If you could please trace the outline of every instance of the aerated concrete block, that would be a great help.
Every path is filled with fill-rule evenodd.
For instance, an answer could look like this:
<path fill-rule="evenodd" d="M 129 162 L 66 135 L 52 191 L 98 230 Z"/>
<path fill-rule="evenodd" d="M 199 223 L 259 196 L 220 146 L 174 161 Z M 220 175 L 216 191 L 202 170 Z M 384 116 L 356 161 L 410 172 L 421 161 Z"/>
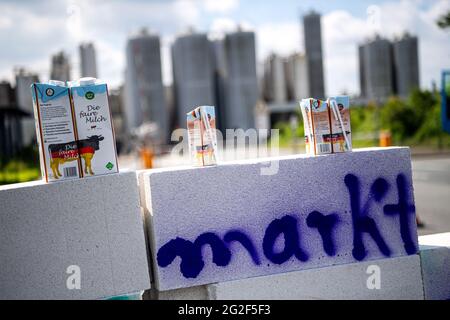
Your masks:
<path fill-rule="evenodd" d="M 198 286 L 171 290 L 163 291 L 159 291 L 153 288 L 152 296 L 152 300 L 212 300 L 208 293 L 208 289 L 209 285 Z"/>
<path fill-rule="evenodd" d="M 223 164 L 218 166 L 194 168 L 190 167 L 151 170 L 141 173 L 141 185 L 147 219 L 152 256 L 155 287 L 161 291 L 299 270 L 416 254 L 418 249 L 409 148 L 392 147 L 355 150 L 354 152 L 315 157 L 300 155 L 278 158 L 251 160 Z"/>
<path fill-rule="evenodd" d="M 429 235 L 419 237 L 420 253 L 425 295 L 425 299 L 430 300 L 446 300 L 450 299 L 450 231 L 449 233 L 445 233 Z"/>
<path fill-rule="evenodd" d="M 263 300 L 328 299 L 333 300 L 337 299 L 354 300 L 364 299 L 383 300 L 395 300 L 404 299 L 423 300 L 424 296 L 420 265 L 420 259 L 418 254 L 409 256 L 399 257 L 321 268 L 291 272 L 280 274 L 219 283 L 208 285 L 209 299 L 216 300 L 242 299 L 247 300 Z"/>
<path fill-rule="evenodd" d="M 150 288 L 150 281 L 145 242 L 143 223 L 140 211 L 136 176 L 134 172 L 129 172 L 47 184 L 40 181 L 0 187 L 0 299 L 90 299 L 107 297 L 141 291 Z M 68 289 L 67 282 L 77 284 L 73 277 L 78 274 L 77 266 L 80 272 L 80 289 Z"/>

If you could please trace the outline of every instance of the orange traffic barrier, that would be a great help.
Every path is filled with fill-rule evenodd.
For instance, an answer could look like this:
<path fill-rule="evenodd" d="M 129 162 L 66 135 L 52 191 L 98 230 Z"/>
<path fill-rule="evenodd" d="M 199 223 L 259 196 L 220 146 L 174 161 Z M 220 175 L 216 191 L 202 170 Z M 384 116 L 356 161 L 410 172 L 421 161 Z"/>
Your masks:
<path fill-rule="evenodd" d="M 380 131 L 379 136 L 379 146 L 382 147 L 388 147 L 392 145 L 392 139 L 391 132 L 389 131 Z"/>
<path fill-rule="evenodd" d="M 153 168 L 153 161 L 154 155 L 151 148 L 142 148 L 140 152 L 140 154 L 142 162 L 144 169 L 149 169 Z"/>

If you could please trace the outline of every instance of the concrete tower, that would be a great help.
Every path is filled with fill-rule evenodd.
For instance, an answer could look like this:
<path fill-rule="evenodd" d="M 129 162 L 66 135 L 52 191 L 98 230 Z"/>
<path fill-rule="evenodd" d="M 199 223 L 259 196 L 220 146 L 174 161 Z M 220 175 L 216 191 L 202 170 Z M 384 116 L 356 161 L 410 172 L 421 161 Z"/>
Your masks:
<path fill-rule="evenodd" d="M 305 50 L 307 58 L 308 76 L 309 92 L 312 98 L 324 98 L 325 96 L 323 61 L 322 42 L 321 29 L 321 15 L 313 11 L 303 17 L 303 26 L 304 32 Z"/>

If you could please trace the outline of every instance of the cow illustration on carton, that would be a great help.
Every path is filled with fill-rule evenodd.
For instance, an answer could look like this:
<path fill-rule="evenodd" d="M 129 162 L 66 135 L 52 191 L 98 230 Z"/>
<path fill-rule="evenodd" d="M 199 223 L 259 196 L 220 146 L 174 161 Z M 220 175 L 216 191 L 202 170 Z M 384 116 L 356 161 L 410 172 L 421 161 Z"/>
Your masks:
<path fill-rule="evenodd" d="M 72 100 L 75 121 L 74 122 L 78 138 L 78 146 L 81 163 L 81 173 L 82 177 L 106 174 L 118 172 L 118 167 L 113 125 L 112 121 L 112 117 L 108 101 L 108 92 L 106 84 L 94 78 L 80 78 L 82 79 L 70 83 L 70 92 Z"/>
<path fill-rule="evenodd" d="M 51 144 L 48 146 L 50 157 L 50 164 L 53 174 L 56 179 L 59 179 L 62 175 L 59 169 L 59 166 L 67 162 L 76 161 L 80 158 L 84 160 L 84 166 L 85 174 L 94 175 L 91 164 L 92 158 L 94 157 L 95 151 L 100 149 L 100 142 L 105 138 L 100 135 L 94 135 L 82 140 L 65 143 L 55 144 Z"/>
<path fill-rule="evenodd" d="M 92 160 L 94 156 L 96 150 L 100 150 L 100 141 L 104 140 L 104 137 L 101 135 L 94 135 L 88 137 L 85 139 L 79 141 L 78 144 L 80 158 L 84 159 L 84 173 L 87 174 L 94 175 L 92 168 Z"/>
<path fill-rule="evenodd" d="M 42 176 L 46 182 L 80 178 L 81 174 L 80 161 L 78 155 L 78 150 L 76 130 L 74 126 L 74 117 L 71 106 L 69 91 L 64 82 L 51 80 L 47 83 L 34 83 L 31 88 L 35 118 L 37 142 L 38 142 Z"/>

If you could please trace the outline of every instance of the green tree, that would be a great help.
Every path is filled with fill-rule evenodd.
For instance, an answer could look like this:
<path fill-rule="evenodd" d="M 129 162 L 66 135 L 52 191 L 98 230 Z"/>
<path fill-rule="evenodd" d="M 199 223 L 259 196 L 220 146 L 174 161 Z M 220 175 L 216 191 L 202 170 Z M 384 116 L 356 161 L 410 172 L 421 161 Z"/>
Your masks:
<path fill-rule="evenodd" d="M 383 129 L 389 129 L 391 132 L 395 142 L 398 143 L 403 143 L 407 137 L 412 137 L 416 131 L 420 127 L 420 123 L 418 120 L 416 115 L 416 111 L 408 104 L 404 101 L 397 97 L 391 97 L 387 102 L 381 109 L 381 124 Z"/>
<path fill-rule="evenodd" d="M 450 11 L 440 16 L 440 17 L 437 21 L 437 25 L 441 28 L 443 29 L 448 28 L 450 27 Z"/>

